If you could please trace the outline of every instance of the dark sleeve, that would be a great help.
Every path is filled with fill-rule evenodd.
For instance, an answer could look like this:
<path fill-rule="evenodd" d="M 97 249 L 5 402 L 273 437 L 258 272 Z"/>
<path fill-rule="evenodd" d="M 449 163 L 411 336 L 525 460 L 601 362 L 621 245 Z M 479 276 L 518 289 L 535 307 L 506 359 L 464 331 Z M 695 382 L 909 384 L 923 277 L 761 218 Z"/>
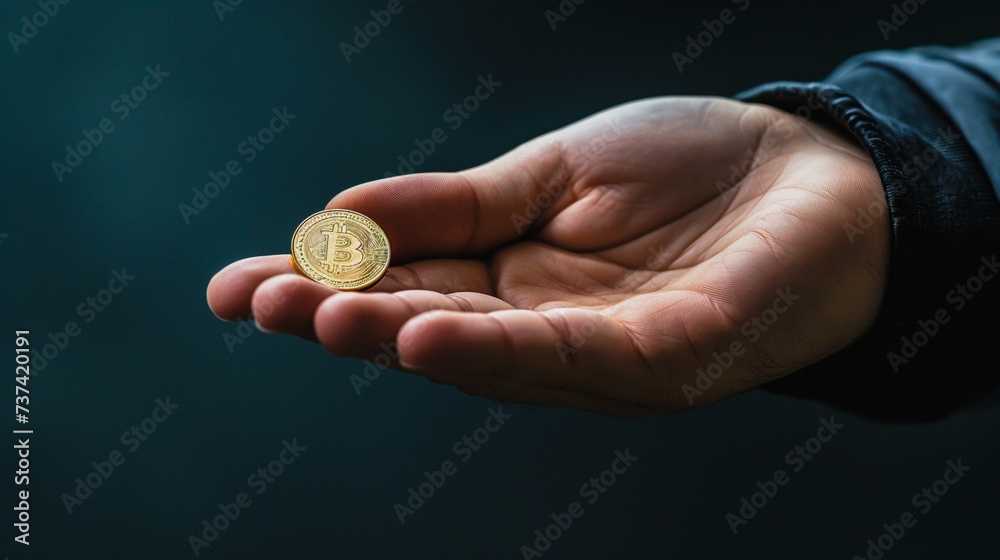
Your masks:
<path fill-rule="evenodd" d="M 898 52 L 880 51 L 851 58 L 822 83 L 771 83 L 736 96 L 739 100 L 767 104 L 799 115 L 844 127 L 866 147 L 879 172 L 888 205 L 891 246 L 890 268 L 879 317 L 869 332 L 845 350 L 764 387 L 773 391 L 818 400 L 871 417 L 903 421 L 935 419 L 964 406 L 994 398 L 1000 377 L 1000 271 L 997 260 L 1000 225 L 1000 40 L 994 39 L 959 48 L 927 47 Z M 863 235 L 868 223 L 861 208 L 857 224 L 844 224 L 847 235 Z"/>

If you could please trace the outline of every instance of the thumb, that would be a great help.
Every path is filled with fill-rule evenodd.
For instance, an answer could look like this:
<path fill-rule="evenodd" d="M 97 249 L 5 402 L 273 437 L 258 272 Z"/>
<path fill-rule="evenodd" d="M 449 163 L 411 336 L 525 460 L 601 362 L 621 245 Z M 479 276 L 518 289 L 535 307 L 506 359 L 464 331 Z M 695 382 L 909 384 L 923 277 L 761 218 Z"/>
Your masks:
<path fill-rule="evenodd" d="M 368 216 L 380 225 L 390 241 L 394 264 L 429 258 L 473 256 L 490 251 L 542 226 L 567 204 L 565 178 L 560 176 L 562 157 L 558 144 L 542 138 L 525 145 L 487 164 L 457 173 L 424 173 L 381 179 L 347 189 L 333 198 L 326 207 L 352 210 Z"/>

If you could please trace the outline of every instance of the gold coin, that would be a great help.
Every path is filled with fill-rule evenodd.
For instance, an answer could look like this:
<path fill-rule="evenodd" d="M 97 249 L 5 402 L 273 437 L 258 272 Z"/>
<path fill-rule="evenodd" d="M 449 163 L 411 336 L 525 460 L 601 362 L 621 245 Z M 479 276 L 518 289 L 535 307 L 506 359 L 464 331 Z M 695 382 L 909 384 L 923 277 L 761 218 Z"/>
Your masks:
<path fill-rule="evenodd" d="M 375 284 L 387 270 L 390 258 L 390 248 L 388 240 L 382 229 L 371 219 L 355 211 L 337 209 L 321 211 L 305 219 L 298 227 L 292 237 L 292 262 L 303 274 L 315 281 L 338 290 L 360 290 Z"/>

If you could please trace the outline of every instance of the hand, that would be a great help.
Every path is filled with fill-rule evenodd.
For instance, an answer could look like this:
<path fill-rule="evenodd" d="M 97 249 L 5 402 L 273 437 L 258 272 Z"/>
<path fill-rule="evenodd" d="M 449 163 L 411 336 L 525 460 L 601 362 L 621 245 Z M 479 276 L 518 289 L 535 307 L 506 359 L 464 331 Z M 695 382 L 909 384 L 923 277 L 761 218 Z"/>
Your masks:
<path fill-rule="evenodd" d="M 326 207 L 356 210 L 379 222 L 391 242 L 393 266 L 369 292 L 337 292 L 294 273 L 287 255 L 251 258 L 230 265 L 214 277 L 208 288 L 209 304 L 218 316 L 231 321 L 252 313 L 261 328 L 318 341 L 333 355 L 372 358 L 398 342 L 397 368 L 467 392 L 515 403 L 567 406 L 621 417 L 663 414 L 711 402 L 783 376 L 834 353 L 862 335 L 876 317 L 884 288 L 889 248 L 886 203 L 877 170 L 860 145 L 834 131 L 772 108 L 713 98 L 659 98 L 622 105 L 536 139 L 487 164 L 457 173 L 416 174 L 375 181 L 340 192 Z M 844 224 L 857 225 L 861 211 L 876 216 L 870 228 L 850 234 Z"/>

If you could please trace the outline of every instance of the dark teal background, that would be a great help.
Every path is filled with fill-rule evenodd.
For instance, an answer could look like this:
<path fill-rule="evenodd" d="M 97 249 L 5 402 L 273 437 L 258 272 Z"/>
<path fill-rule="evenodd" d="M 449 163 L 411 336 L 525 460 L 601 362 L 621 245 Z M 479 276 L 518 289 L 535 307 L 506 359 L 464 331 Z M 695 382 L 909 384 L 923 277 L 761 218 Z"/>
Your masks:
<path fill-rule="evenodd" d="M 891 2 L 809 3 L 755 1 L 681 74 L 670 57 L 731 2 L 657 3 L 586 1 L 553 32 L 543 13 L 560 2 L 410 2 L 349 65 L 338 47 L 387 2 L 243 2 L 220 21 L 211 2 L 70 2 L 15 53 L 6 39 L 0 46 L 0 234 L 0 348 L 6 380 L 0 386 L 13 409 L 14 330 L 31 329 L 32 348 L 40 349 L 71 320 L 82 332 L 31 378 L 31 546 L 13 544 L 14 488 L 4 485 L 1 554 L 12 558 L 194 558 L 187 538 L 243 490 L 254 500 L 200 558 L 522 558 L 520 548 L 579 496 L 579 486 L 611 465 L 615 450 L 628 450 L 640 459 L 545 552 L 544 558 L 852 558 L 911 506 L 910 496 L 941 477 L 948 459 L 973 467 L 884 558 L 995 558 L 999 548 L 1000 409 L 972 409 L 935 423 L 915 426 L 877 424 L 815 404 L 756 392 L 671 417 L 621 421 L 564 409 L 521 409 L 402 526 L 391 508 L 453 454 L 453 443 L 482 426 L 492 402 L 389 370 L 356 395 L 348 376 L 363 373 L 362 361 L 332 358 L 315 344 L 256 331 L 230 351 L 223 336 L 239 327 L 216 320 L 205 303 L 205 287 L 216 270 L 241 257 L 286 252 L 294 227 L 343 188 L 380 177 L 442 122 L 443 111 L 474 92 L 480 74 L 503 84 L 418 170 L 449 171 L 477 165 L 541 134 L 617 103 L 654 95 L 729 95 L 770 80 L 819 80 L 855 52 L 932 43 L 959 44 L 996 33 L 994 4 L 929 0 L 885 42 L 875 22 L 892 14 Z M 787 453 L 816 433 L 820 418 L 833 414 L 846 427 L 734 536 L 724 518 L 780 467 Z M 50 164 L 107 116 L 116 127 L 77 169 L 58 182 Z M 244 170 L 187 225 L 177 209 L 231 159 L 240 159 Z M 297 116 L 253 162 L 244 163 L 236 146 L 285 106 Z M 60 499 L 116 449 L 126 459 L 70 516 Z M 307 449 L 259 496 L 247 487 L 247 476 L 278 457 L 284 441 L 294 439 Z M 166 397 L 181 406 L 132 454 L 119 439 Z M 110 110 L 111 102 L 140 83 L 148 64 L 170 73 L 124 121 Z M 136 278 L 86 325 L 76 306 L 99 292 L 122 266 Z M 34 1 L 10 0 L 0 8 L 0 32 L 16 32 L 39 7 Z M 15 458 L 9 434 L 3 477 L 13 476 Z"/>

